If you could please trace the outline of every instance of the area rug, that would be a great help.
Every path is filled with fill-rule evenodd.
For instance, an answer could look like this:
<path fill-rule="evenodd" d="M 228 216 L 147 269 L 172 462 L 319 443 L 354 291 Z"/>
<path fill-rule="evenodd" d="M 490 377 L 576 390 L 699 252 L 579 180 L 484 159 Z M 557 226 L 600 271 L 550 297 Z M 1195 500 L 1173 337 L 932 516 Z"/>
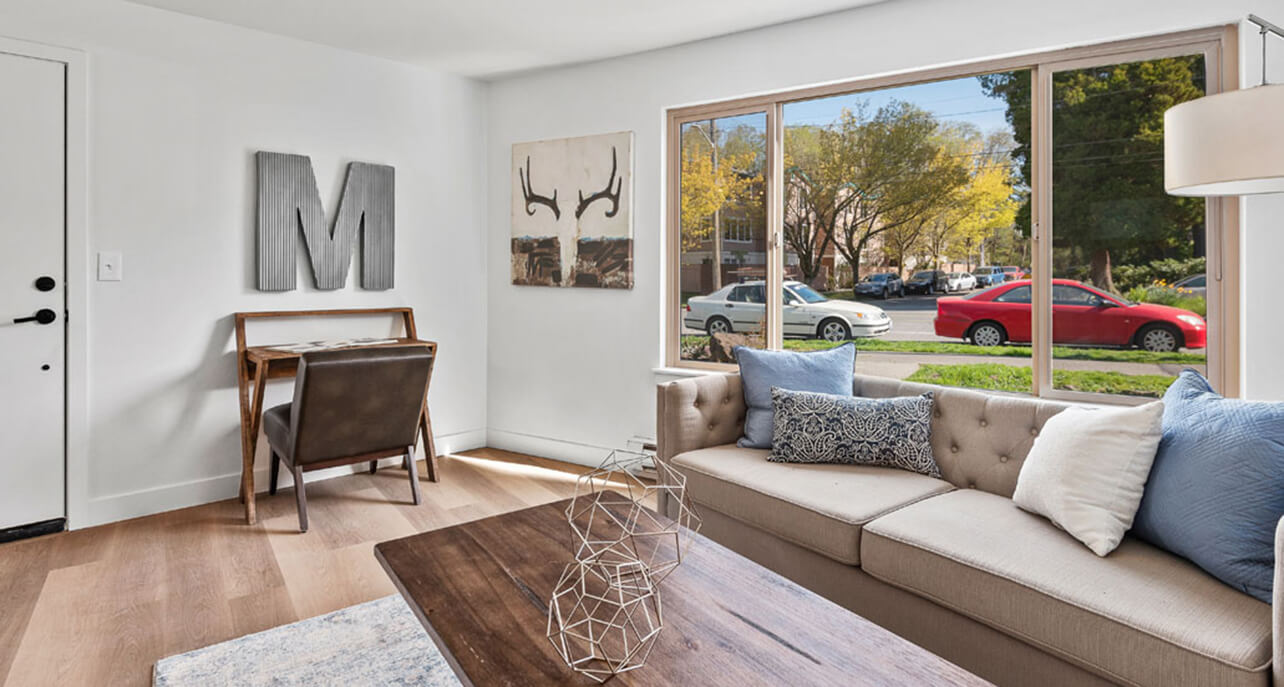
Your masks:
<path fill-rule="evenodd" d="M 454 687 L 461 684 L 402 598 L 394 595 L 157 661 L 153 684 L 157 687 L 191 687 L 211 685 L 234 685 L 282 687 L 296 685 L 395 685 L 401 687 Z"/>

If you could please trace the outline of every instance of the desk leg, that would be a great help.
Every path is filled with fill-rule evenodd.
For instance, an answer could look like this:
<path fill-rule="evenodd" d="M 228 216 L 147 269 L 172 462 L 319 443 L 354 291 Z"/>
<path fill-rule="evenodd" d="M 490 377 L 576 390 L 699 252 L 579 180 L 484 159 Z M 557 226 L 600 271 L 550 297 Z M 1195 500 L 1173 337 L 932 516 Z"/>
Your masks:
<path fill-rule="evenodd" d="M 253 470 L 259 430 L 261 421 L 267 371 L 269 364 L 266 360 L 256 367 L 252 402 L 248 410 L 248 424 L 243 424 L 244 439 L 241 484 L 242 497 L 245 504 L 246 523 L 252 525 L 256 523 L 256 508 Z"/>
<path fill-rule="evenodd" d="M 423 439 L 428 479 L 432 482 L 439 482 L 439 472 L 438 459 L 432 434 L 431 423 L 427 402 L 425 401 L 420 418 L 420 428 Z"/>
<path fill-rule="evenodd" d="M 249 422 L 249 393 L 248 389 L 249 383 L 247 365 L 243 357 L 238 362 L 238 371 L 237 375 L 238 387 L 238 398 L 240 410 L 240 432 L 242 456 L 242 477 L 240 485 L 239 498 L 241 502 L 245 503 L 245 466 L 249 456 L 248 444 L 249 440 L 248 428 Z"/>

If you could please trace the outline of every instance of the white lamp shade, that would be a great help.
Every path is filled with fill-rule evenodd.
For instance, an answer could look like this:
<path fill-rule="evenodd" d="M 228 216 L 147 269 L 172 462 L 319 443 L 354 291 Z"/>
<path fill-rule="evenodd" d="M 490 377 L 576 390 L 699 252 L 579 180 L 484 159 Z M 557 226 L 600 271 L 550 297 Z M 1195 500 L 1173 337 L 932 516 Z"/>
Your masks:
<path fill-rule="evenodd" d="M 1284 85 L 1266 85 L 1209 96 L 1181 104 L 1166 110 L 1164 140 L 1165 187 L 1170 194 L 1184 196 L 1215 196 L 1284 193 Z"/>

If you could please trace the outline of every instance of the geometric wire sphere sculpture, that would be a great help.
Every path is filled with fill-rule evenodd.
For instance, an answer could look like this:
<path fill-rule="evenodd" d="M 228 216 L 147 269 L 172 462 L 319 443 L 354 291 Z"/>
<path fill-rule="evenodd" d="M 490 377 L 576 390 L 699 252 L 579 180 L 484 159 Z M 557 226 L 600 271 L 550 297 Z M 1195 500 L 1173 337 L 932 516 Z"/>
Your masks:
<path fill-rule="evenodd" d="M 614 450 L 599 467 L 578 479 L 574 496 L 566 511 L 573 538 L 574 555 L 577 561 L 598 561 L 611 564 L 639 561 L 645 566 L 652 581 L 658 585 L 680 564 L 701 524 L 686 493 L 686 476 L 664 463 L 655 460 L 657 479 L 654 483 L 639 478 L 636 473 L 650 458 L 646 455 Z M 675 518 L 659 517 L 646 503 L 658 503 L 662 495 L 669 504 Z"/>
<path fill-rule="evenodd" d="M 611 677 L 643 666 L 662 627 L 660 597 L 645 565 L 636 560 L 611 562 L 594 560 L 574 562 L 566 566 L 553 594 L 549 608 L 546 634 L 563 660 L 573 669 L 602 683 Z"/>
<path fill-rule="evenodd" d="M 679 566 L 701 523 L 687 496 L 685 475 L 656 460 L 657 482 L 642 480 L 636 474 L 650 459 L 647 455 L 614 450 L 598 468 L 580 477 L 566 513 L 572 536 L 575 561 L 564 568 L 548 608 L 547 636 L 567 665 L 601 683 L 614 675 L 642 667 L 662 627 L 659 583 Z M 662 495 L 677 518 L 672 520 L 658 516 L 646 503 L 657 503 Z"/>

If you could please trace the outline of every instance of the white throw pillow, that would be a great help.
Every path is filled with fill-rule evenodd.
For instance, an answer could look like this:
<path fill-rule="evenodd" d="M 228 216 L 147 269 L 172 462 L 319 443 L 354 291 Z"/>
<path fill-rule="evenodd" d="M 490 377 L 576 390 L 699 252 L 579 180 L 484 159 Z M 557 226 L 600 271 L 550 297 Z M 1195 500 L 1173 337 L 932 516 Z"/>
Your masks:
<path fill-rule="evenodd" d="M 1099 556 L 1104 556 L 1116 548 L 1133 523 L 1162 434 L 1163 402 L 1157 401 L 1136 407 L 1093 409 L 1074 407 L 1065 410 L 1049 419 L 1036 439 L 1020 471 L 1013 499 L 1020 508 L 1044 516 L 1082 542 Z"/>

